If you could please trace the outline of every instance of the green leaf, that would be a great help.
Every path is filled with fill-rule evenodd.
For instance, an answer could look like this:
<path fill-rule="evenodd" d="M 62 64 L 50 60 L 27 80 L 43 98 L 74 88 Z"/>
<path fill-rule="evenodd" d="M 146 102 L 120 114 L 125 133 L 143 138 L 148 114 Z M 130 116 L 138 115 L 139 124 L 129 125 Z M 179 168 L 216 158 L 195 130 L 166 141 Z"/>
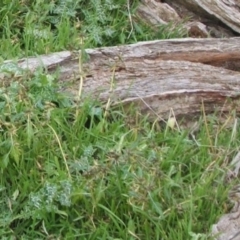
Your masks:
<path fill-rule="evenodd" d="M 20 154 L 20 152 L 17 146 L 12 146 L 10 152 L 10 156 L 13 158 L 17 165 L 19 164 Z"/>
<path fill-rule="evenodd" d="M 33 130 L 32 123 L 28 115 L 27 128 L 26 127 L 27 138 L 27 144 L 29 149 L 31 146 L 32 140 L 34 135 Z"/>
<path fill-rule="evenodd" d="M 0 165 L 2 169 L 4 169 L 8 166 L 9 160 L 9 153 L 8 153 L 6 154 L 5 154 L 0 162 Z"/>

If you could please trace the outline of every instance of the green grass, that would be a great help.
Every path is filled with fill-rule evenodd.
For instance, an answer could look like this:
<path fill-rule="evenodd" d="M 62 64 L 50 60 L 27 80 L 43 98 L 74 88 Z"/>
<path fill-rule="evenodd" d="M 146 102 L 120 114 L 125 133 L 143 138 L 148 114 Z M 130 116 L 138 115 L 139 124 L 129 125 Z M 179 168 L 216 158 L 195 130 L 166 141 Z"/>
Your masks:
<path fill-rule="evenodd" d="M 240 132 L 218 121 L 219 114 L 199 117 L 200 129 L 193 138 L 187 129 L 173 129 L 158 122 L 151 121 L 134 108 L 127 112 L 121 107 L 108 109 L 108 115 L 101 103 L 88 99 L 78 103 L 74 102 L 66 95 L 59 93 L 55 76 L 50 76 L 39 68 L 32 77 L 26 76 L 7 85 L 1 84 L 0 95 L 0 239 L 125 239 L 129 240 L 142 239 L 162 239 L 167 240 L 180 239 L 210 239 L 210 227 L 223 213 L 229 210 L 230 205 L 227 201 L 229 186 L 223 184 L 228 162 L 232 159 L 237 149 Z M 159 26 L 159 32 L 154 32 L 133 15 L 138 1 L 132 1 L 132 8 L 134 32 L 128 37 L 131 27 L 125 1 L 104 1 L 99 5 L 100 1 L 55 1 L 56 6 L 52 7 L 53 1 L 6 1 L 0 4 L 0 30 L 1 34 L 0 47 L 3 59 L 51 52 L 66 49 L 80 48 L 80 39 L 84 40 L 85 45 L 91 47 L 112 45 L 164 37 L 182 37 L 177 31 L 168 33 L 166 27 Z M 10 79 L 15 69 L 5 69 L 1 66 L 1 73 L 5 73 Z M 100 10 L 104 13 L 103 19 L 97 18 Z M 228 116 L 235 118 L 234 112 Z"/>
<path fill-rule="evenodd" d="M 187 130 L 174 130 L 152 123 L 135 109 L 127 113 L 122 109 L 110 109 L 109 116 L 104 118 L 104 110 L 98 102 L 86 101 L 77 106 L 62 94 L 58 93 L 54 81 L 47 81 L 41 84 L 41 74 L 40 70 L 34 77 L 40 81 L 15 82 L 1 89 L 0 108 L 0 142 L 1 168 L 0 183 L 1 198 L 0 235 L 8 239 L 163 239 L 193 239 L 194 234 L 202 234 L 200 239 L 209 239 L 210 227 L 227 208 L 226 202 L 228 187 L 222 184 L 227 164 L 226 160 L 231 158 L 238 142 L 232 141 L 230 129 L 220 125 L 213 116 L 199 120 L 201 127 L 194 141 Z M 129 123 L 130 118 L 136 120 Z"/>
<path fill-rule="evenodd" d="M 135 15 L 139 1 L 135 0 L 131 1 L 130 11 L 128 11 L 126 0 L 87 0 L 60 0 L 52 1 L 46 0 L 32 1 L 7 0 L 0 2 L 0 32 L 1 36 L 0 43 L 0 47 L 1 57 L 4 59 L 60 51 L 64 49 L 79 49 L 81 45 L 81 39 L 84 39 L 84 43 L 85 47 L 111 46 L 121 44 L 132 43 L 138 41 L 167 38 L 180 37 L 184 36 L 184 30 L 180 34 L 181 25 L 177 26 L 173 28 L 171 25 L 151 27 L 140 19 Z M 170 26 L 172 30 L 168 31 Z"/>

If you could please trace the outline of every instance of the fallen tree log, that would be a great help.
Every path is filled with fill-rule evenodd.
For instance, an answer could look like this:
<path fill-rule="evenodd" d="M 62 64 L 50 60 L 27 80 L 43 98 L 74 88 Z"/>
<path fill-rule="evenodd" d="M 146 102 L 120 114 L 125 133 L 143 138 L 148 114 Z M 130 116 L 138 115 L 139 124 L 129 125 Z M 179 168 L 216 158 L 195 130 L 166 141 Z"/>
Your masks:
<path fill-rule="evenodd" d="M 174 111 L 175 115 L 194 115 L 200 112 L 203 104 L 206 112 L 212 112 L 216 110 L 229 111 L 232 107 L 234 102 L 240 98 L 240 72 L 240 38 L 222 39 L 189 39 L 161 40 L 137 43 L 131 45 L 110 47 L 94 49 L 85 49 L 89 59 L 84 63 L 79 63 L 79 52 L 72 52 L 66 51 L 19 60 L 17 63 L 18 68 L 23 69 L 28 69 L 33 73 L 37 67 L 42 66 L 50 73 L 59 72 L 59 88 L 64 91 L 69 92 L 76 97 L 78 93 L 79 84 L 79 80 L 82 75 L 83 78 L 83 96 L 90 96 L 105 102 L 111 99 L 112 104 L 116 104 L 121 103 L 127 106 L 131 103 L 136 103 L 142 112 L 147 112 L 156 114 L 164 118 L 168 118 L 170 109 Z M 0 68 L 0 70 L 13 63 L 7 60 Z M 0 79 L 4 80 L 4 71 Z M 235 106 L 239 112 L 240 107 L 236 106 Z M 19 76 L 14 76 L 17 81 Z M 78 70 L 81 64 L 82 70 Z M 13 76 L 10 80 L 14 80 Z M 234 101 L 227 101 L 231 99 Z"/>

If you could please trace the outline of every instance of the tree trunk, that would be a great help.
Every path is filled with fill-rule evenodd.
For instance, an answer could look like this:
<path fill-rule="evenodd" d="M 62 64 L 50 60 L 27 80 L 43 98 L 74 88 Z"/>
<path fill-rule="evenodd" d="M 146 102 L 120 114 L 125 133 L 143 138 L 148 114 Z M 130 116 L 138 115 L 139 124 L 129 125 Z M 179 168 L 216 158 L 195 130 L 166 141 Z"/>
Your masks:
<path fill-rule="evenodd" d="M 86 49 L 87 57 L 87 61 L 82 64 L 82 72 L 79 72 L 81 64 L 79 64 L 79 53 L 66 51 L 20 60 L 18 62 L 18 67 L 34 72 L 37 67 L 42 66 L 50 73 L 53 73 L 59 69 L 59 88 L 63 91 L 69 92 L 73 96 L 77 97 L 79 86 L 80 77 L 83 76 L 83 97 L 91 96 L 105 102 L 110 98 L 112 104 L 122 103 L 127 107 L 130 103 L 134 103 L 139 107 L 141 111 L 167 118 L 170 110 L 174 111 L 175 115 L 182 115 L 189 116 L 200 112 L 204 103 L 205 112 L 211 112 L 216 110 L 227 111 L 231 109 L 234 102 L 240 98 L 240 72 L 240 43 L 239 38 L 223 39 L 189 39 L 160 40 L 147 42 L 142 42 L 130 45 L 91 49 Z M 1 68 L 8 66 L 12 62 L 6 61 Z M 17 73 L 14 79 L 18 79 Z M 239 110 L 239 106 L 234 106 Z M 4 79 L 3 73 L 1 78 Z M 227 101 L 231 99 L 234 101 Z"/>

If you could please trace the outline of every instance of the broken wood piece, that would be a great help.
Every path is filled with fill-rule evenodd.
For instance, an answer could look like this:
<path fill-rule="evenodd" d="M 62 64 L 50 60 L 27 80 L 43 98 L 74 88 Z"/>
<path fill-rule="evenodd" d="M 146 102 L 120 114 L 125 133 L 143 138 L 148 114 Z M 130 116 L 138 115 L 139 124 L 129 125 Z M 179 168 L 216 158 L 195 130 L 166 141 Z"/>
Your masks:
<path fill-rule="evenodd" d="M 198 37 L 202 38 L 207 37 L 216 37 L 218 38 L 239 36 L 240 30 L 240 14 L 239 10 L 240 4 L 239 0 L 217 0 L 213 1 L 199 0 L 167 0 L 163 1 L 153 0 L 142 0 L 139 4 L 134 15 L 135 16 L 145 22 L 149 27 L 157 32 L 159 31 L 159 26 L 169 24 L 169 29 L 173 30 L 177 25 L 178 32 L 182 34 L 182 36 Z"/>

